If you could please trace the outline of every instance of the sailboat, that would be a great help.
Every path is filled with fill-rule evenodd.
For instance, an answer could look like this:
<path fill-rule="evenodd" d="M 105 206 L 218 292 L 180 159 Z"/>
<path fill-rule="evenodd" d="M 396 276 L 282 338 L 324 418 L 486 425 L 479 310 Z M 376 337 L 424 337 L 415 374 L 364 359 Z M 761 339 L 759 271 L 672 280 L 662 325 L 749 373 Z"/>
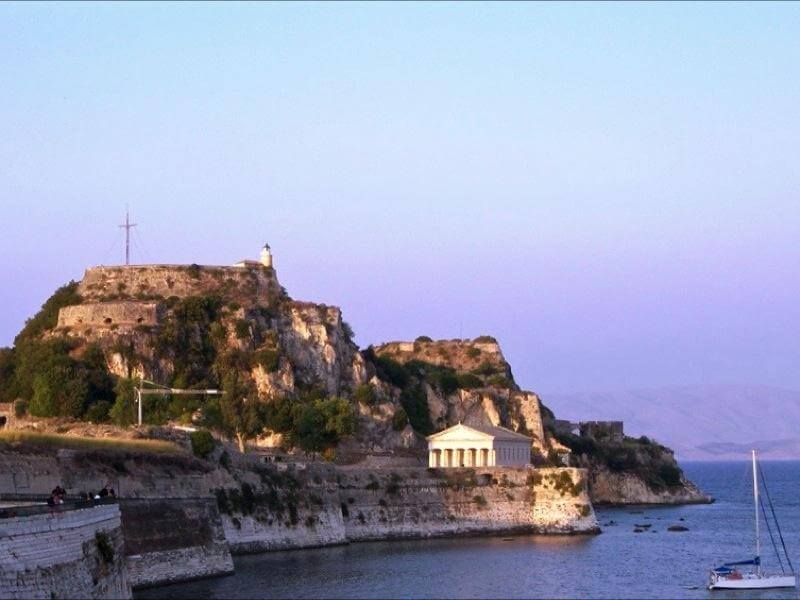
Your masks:
<path fill-rule="evenodd" d="M 767 519 L 767 513 L 759 494 L 759 483 L 758 474 L 760 470 L 756 456 L 756 451 L 752 450 L 753 489 L 755 516 L 755 555 L 753 559 L 725 563 L 711 570 L 709 576 L 709 589 L 752 589 L 791 588 L 796 587 L 796 577 L 783 538 L 768 491 L 764 481 L 764 488 L 785 560 L 789 569 L 788 574 L 784 567 L 778 547 Z M 759 508 L 763 513 L 766 526 L 781 568 L 781 574 L 766 573 L 762 568 L 761 559 Z M 751 571 L 743 573 L 736 567 L 748 565 L 755 567 Z"/>

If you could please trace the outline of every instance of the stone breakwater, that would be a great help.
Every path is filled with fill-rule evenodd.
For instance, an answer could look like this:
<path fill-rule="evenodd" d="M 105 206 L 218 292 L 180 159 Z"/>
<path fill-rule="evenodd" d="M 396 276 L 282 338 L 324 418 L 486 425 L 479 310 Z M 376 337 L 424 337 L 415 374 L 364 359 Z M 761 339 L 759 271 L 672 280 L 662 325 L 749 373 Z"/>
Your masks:
<path fill-rule="evenodd" d="M 119 507 L 115 505 L 102 505 L 88 508 L 0 519 L 0 598 L 16 599 L 32 598 L 131 598 L 131 590 L 124 553 Z"/>
<path fill-rule="evenodd" d="M 464 469 L 432 469 L 417 467 L 375 469 L 340 467 L 319 463 L 297 464 L 264 463 L 256 456 L 235 456 L 223 467 L 186 456 L 132 456 L 60 451 L 56 454 L 9 452 L 0 454 L 0 495 L 47 494 L 55 482 L 61 482 L 71 495 L 109 483 L 120 493 L 121 521 L 117 515 L 118 553 L 126 567 L 125 580 L 134 588 L 232 573 L 231 554 L 325 546 L 370 540 L 520 533 L 572 534 L 600 532 L 589 498 L 586 472 L 581 469 L 486 468 Z M 73 561 L 83 556 L 76 546 L 70 550 Z M 52 576 L 43 570 L 43 581 Z"/>

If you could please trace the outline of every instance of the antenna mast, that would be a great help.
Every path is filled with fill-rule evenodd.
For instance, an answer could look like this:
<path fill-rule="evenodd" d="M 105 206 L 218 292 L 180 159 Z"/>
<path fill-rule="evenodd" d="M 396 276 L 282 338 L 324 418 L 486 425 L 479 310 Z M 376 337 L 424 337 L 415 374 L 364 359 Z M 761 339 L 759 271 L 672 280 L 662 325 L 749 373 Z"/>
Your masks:
<path fill-rule="evenodd" d="M 129 212 L 126 204 L 126 214 L 125 219 L 126 219 L 124 224 L 119 225 L 120 228 L 124 228 L 126 237 L 125 246 L 125 264 L 126 266 L 130 264 L 130 229 L 136 226 L 138 224 L 129 222 Z"/>

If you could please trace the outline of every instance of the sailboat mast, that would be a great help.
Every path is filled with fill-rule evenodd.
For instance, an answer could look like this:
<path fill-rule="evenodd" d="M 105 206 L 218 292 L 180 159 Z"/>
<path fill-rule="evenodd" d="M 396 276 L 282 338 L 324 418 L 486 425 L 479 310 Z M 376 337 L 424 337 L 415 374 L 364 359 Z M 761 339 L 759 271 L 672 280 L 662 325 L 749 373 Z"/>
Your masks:
<path fill-rule="evenodd" d="M 756 555 L 758 562 L 756 566 L 759 574 L 761 573 L 760 555 L 760 540 L 759 517 L 759 498 L 757 474 L 756 452 L 753 448 L 752 453 L 753 485 L 755 520 L 755 531 L 756 551 Z"/>

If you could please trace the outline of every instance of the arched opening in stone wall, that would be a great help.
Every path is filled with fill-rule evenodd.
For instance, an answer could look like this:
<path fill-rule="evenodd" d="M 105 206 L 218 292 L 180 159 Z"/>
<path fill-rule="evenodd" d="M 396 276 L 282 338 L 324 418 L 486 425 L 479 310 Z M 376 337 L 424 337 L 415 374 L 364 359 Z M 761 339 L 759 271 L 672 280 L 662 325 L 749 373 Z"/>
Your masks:
<path fill-rule="evenodd" d="M 140 324 L 144 322 L 144 318 L 142 317 L 138 317 L 140 318 L 137 318 L 136 322 Z"/>
<path fill-rule="evenodd" d="M 112 319 L 110 317 L 106 317 L 105 319 L 104 317 L 104 323 L 109 324 L 113 323 L 112 322 Z"/>
<path fill-rule="evenodd" d="M 7 417 L 5 416 L 0 416 L 0 429 L 3 429 L 7 423 Z"/>

